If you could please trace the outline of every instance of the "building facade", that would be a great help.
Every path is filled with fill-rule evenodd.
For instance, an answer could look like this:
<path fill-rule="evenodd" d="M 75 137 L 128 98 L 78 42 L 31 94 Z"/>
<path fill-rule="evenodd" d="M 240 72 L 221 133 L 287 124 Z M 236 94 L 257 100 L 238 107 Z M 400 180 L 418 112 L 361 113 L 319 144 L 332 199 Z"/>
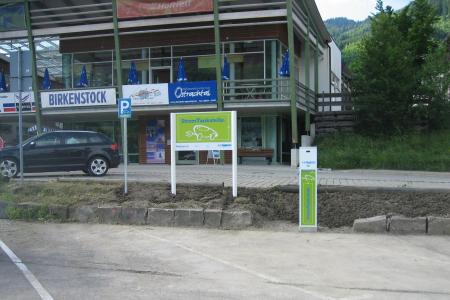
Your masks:
<path fill-rule="evenodd" d="M 17 104 L 19 80 L 22 86 L 22 98 L 25 103 L 25 135 L 31 135 L 38 131 L 57 129 L 79 129 L 100 131 L 120 143 L 121 127 L 117 115 L 116 100 L 122 97 L 132 97 L 133 101 L 133 117 L 128 127 L 130 161 L 144 163 L 170 163 L 170 138 L 169 117 L 171 112 L 236 110 L 238 114 L 238 142 L 240 150 L 250 154 L 243 163 L 262 162 L 261 158 L 251 158 L 251 152 L 271 152 L 273 163 L 283 164 L 290 163 L 292 150 L 299 148 L 300 135 L 309 134 L 311 121 L 316 113 L 317 94 L 335 92 L 340 81 L 340 53 L 326 29 L 314 1 L 302 0 L 196 0 L 145 1 L 129 0 L 61 0 L 39 1 L 16 1 L 0 6 L 0 11 L 12 21 L 2 27 L 0 33 L 0 71 L 6 73 L 8 93 L 0 93 L 0 105 Z M 7 144 L 15 144 L 17 133 L 17 112 L 13 109 L 5 110 L 0 108 L 0 135 Z M 207 163 L 208 152 L 178 152 L 178 164 Z M 188 82 L 177 83 L 177 74 L 182 60 Z M 283 62 L 287 62 L 290 76 L 279 76 Z M 128 85 L 130 69 L 137 73 L 137 80 Z M 225 57 L 229 65 L 229 74 L 223 74 Z M 49 71 L 50 87 L 45 84 L 45 70 Z M 201 97 L 207 89 L 214 97 Z M 19 56 L 23 70 L 17 72 Z M 225 161 L 231 157 L 226 153 Z M 80 80 L 84 71 L 86 76 Z"/>

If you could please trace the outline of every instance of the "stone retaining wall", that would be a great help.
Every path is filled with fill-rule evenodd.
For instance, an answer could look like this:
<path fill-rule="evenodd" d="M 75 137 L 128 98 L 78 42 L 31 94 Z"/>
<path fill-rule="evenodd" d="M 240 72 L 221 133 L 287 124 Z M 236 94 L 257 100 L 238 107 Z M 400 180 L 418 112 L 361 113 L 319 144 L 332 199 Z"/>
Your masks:
<path fill-rule="evenodd" d="M 441 235 L 450 235 L 450 218 L 436 217 L 427 217 L 409 218 L 397 215 L 389 216 L 383 215 L 370 218 L 360 219 L 355 220 L 353 226 L 353 231 L 360 233 L 380 233 L 403 234 L 418 234 Z"/>
<path fill-rule="evenodd" d="M 229 211 L 204 209 L 171 209 L 149 208 L 132 208 L 116 206 L 112 207 L 100 207 L 86 206 L 78 207 L 56 206 L 45 206 L 32 203 L 24 203 L 16 204 L 0 201 L 0 219 L 6 219 L 10 217 L 7 214 L 8 207 L 19 209 L 19 212 L 27 212 L 26 216 L 30 219 L 39 219 L 37 211 L 42 214 L 43 210 L 47 218 L 63 221 L 86 223 L 120 224 L 135 225 L 167 226 L 184 227 L 202 227 L 222 229 L 243 229 L 253 225 L 253 219 L 252 214 L 248 211 Z"/>

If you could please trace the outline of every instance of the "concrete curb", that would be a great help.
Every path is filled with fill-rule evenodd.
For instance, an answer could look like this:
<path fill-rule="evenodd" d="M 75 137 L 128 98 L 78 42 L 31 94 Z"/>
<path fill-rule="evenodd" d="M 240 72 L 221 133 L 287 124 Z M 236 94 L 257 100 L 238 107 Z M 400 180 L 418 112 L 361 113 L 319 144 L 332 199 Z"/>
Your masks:
<path fill-rule="evenodd" d="M 425 234 L 432 235 L 450 235 L 450 218 L 438 217 L 424 217 L 410 218 L 398 215 L 388 216 L 380 216 L 355 220 L 353 226 L 353 231 L 359 233 L 385 233 L 406 235 L 411 234 L 421 235 Z"/>
<path fill-rule="evenodd" d="M 200 227 L 221 229 L 244 229 L 254 224 L 251 211 L 226 211 L 210 209 L 182 209 L 144 208 L 132 208 L 116 206 L 114 207 L 98 207 L 92 206 L 70 207 L 58 205 L 54 205 L 48 206 L 35 203 L 20 203 L 18 204 L 0 201 L 0 219 L 9 219 L 6 211 L 8 207 L 12 206 L 24 210 L 39 210 L 43 208 L 47 209 L 50 216 L 62 221 L 85 223 L 119 224 L 126 225 L 140 225 L 186 227 Z"/>

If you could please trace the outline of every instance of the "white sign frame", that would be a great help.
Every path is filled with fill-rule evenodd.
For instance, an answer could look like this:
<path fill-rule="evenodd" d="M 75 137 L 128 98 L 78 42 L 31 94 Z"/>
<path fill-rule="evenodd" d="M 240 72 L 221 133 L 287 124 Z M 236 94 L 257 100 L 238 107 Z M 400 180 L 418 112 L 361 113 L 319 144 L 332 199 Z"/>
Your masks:
<path fill-rule="evenodd" d="M 186 143 L 187 147 L 176 150 L 178 149 L 176 141 L 176 114 L 182 114 L 184 113 L 171 113 L 170 116 L 171 135 L 170 139 L 171 149 L 171 191 L 173 195 L 176 195 L 176 151 L 187 151 L 210 150 L 232 150 L 232 191 L 233 197 L 237 197 L 237 164 L 238 156 L 237 145 L 237 111 L 231 111 L 231 131 L 232 141 L 231 145 L 226 144 L 224 148 L 222 144 L 225 143 L 209 143 L 209 147 L 205 148 L 205 144 L 199 145 L 203 143 L 194 144 L 196 143 Z M 204 112 L 189 112 L 189 114 L 207 114 Z"/>

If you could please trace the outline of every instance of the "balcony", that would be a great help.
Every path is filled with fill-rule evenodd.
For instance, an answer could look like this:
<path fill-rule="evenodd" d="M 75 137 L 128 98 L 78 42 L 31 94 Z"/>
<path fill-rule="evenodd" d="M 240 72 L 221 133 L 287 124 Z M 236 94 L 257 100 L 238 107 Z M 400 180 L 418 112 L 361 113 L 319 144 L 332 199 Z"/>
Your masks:
<path fill-rule="evenodd" d="M 224 103 L 233 103 L 254 105 L 271 103 L 276 104 L 283 103 L 290 106 L 289 82 L 289 78 L 278 78 L 276 79 L 257 79 L 235 80 L 227 80 L 223 82 L 223 97 Z M 316 111 L 316 96 L 314 92 L 298 81 L 296 84 L 296 96 L 297 104 L 301 110 L 308 111 L 315 113 Z"/>

